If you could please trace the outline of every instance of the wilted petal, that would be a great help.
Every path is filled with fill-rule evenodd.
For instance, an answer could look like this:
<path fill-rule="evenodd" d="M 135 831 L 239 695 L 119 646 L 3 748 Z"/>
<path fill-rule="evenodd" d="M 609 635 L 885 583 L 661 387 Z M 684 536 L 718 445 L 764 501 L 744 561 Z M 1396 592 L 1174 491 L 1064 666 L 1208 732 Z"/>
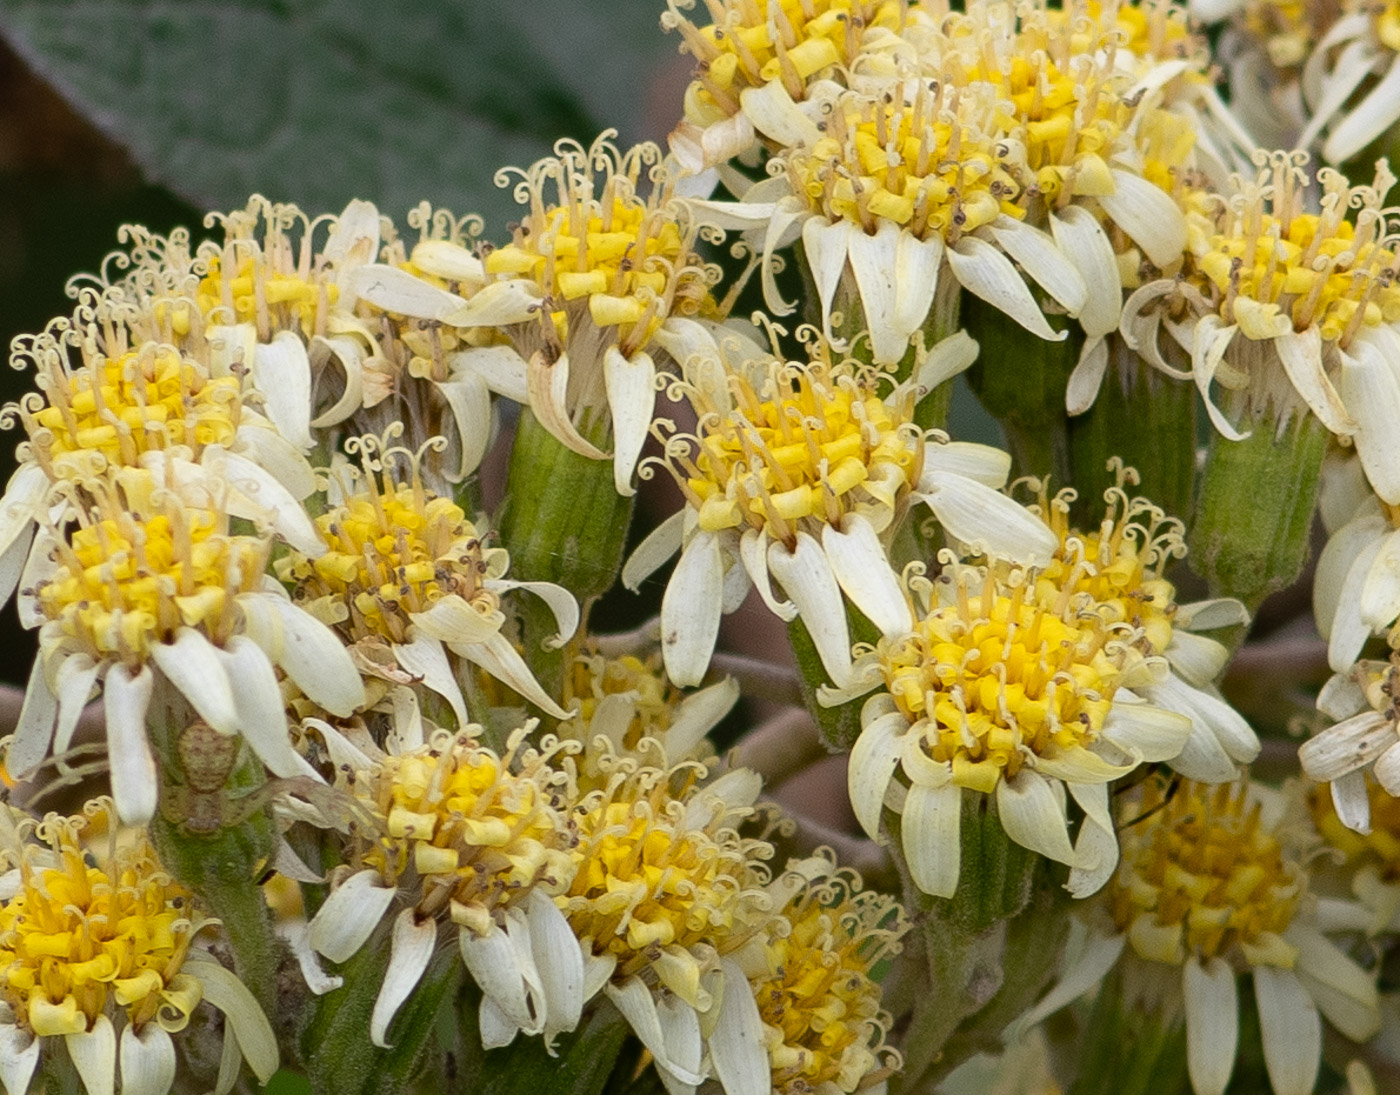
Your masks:
<path fill-rule="evenodd" d="M 1385 715 L 1371 710 L 1366 710 L 1314 736 L 1299 747 L 1299 760 L 1306 775 L 1317 782 L 1327 782 L 1365 767 L 1395 742 L 1396 735 Z"/>
<path fill-rule="evenodd" d="M 1289 324 L 1290 329 L 1274 338 L 1273 343 L 1286 372 L 1295 389 L 1326 428 L 1336 434 L 1345 436 L 1351 433 L 1355 426 L 1345 407 L 1339 394 L 1327 376 L 1323 367 L 1321 333 L 1316 325 L 1311 325 L 1301 332 L 1294 331 Z"/>
<path fill-rule="evenodd" d="M 448 405 L 456 432 L 457 466 L 446 475 L 451 482 L 460 482 L 479 467 L 490 442 L 492 429 L 490 392 L 485 381 L 477 374 L 468 371 L 460 373 L 456 379 L 436 382 L 434 387 Z"/>
<path fill-rule="evenodd" d="M 542 688 L 517 650 L 502 634 L 496 633 L 484 642 L 461 645 L 450 645 L 454 652 L 485 669 L 487 673 L 506 684 L 528 701 L 557 718 L 566 718 L 570 715 Z"/>
<path fill-rule="evenodd" d="M 424 685 L 448 701 L 456 718 L 459 729 L 466 726 L 470 721 L 461 690 L 440 641 L 429 636 L 414 634 L 409 644 L 394 644 L 391 648 L 399 665 L 408 672 L 422 678 Z"/>

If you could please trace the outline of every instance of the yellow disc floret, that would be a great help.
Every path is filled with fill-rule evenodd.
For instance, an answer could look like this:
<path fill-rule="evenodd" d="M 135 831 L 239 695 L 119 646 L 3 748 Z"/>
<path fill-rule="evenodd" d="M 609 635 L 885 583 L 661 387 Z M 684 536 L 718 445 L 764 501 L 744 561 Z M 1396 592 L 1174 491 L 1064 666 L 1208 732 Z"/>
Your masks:
<path fill-rule="evenodd" d="M 260 589 L 271 543 L 260 536 L 229 534 L 227 516 L 217 511 L 191 508 L 170 497 L 143 506 L 144 515 L 107 496 L 100 496 L 98 507 L 83 517 L 67 544 L 56 538 L 54 573 L 37 584 L 37 605 L 48 621 L 41 636 L 46 649 L 84 652 L 97 661 L 120 660 L 133 667 L 144 661 L 151 643 L 171 641 L 180 627 L 197 628 L 218 644 L 231 634 L 238 620 L 234 597 Z"/>
<path fill-rule="evenodd" d="M 1246 964 L 1292 967 L 1297 950 L 1280 936 L 1291 922 L 1305 888 L 1305 874 L 1261 818 L 1261 808 L 1244 785 L 1205 786 L 1187 782 L 1173 790 L 1154 781 L 1124 805 L 1127 821 L 1118 831 L 1123 860 L 1109 891 L 1112 916 L 1139 957 L 1179 965 L 1192 955 L 1205 961 L 1217 956 Z"/>
<path fill-rule="evenodd" d="M 146 842 L 118 848 L 102 866 L 95 866 L 79 839 L 84 820 L 51 816 L 42 822 L 21 822 L 20 832 L 32 831 L 41 843 L 25 843 L 18 854 L 21 882 L 17 892 L 0 906 L 0 994 L 21 1027 L 41 1037 L 89 1032 L 99 1015 L 122 1008 L 134 1026 L 153 1020 L 170 1032 L 182 1029 L 202 996 L 198 981 L 179 972 L 199 923 L 191 920 L 190 896 L 163 871 Z"/>

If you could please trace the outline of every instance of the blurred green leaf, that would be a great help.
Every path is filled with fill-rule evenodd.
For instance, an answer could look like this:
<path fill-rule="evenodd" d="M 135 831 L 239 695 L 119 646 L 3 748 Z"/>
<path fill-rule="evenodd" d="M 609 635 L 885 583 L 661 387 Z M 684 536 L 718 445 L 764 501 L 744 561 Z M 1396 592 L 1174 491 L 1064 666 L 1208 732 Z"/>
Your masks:
<path fill-rule="evenodd" d="M 155 0 L 10 0 L 0 8 L 0 31 L 32 66 L 102 130 L 127 147 L 146 174 L 197 205 L 214 208 L 240 207 L 252 192 L 298 201 L 313 212 L 337 210 L 352 197 L 370 198 L 397 219 L 424 198 L 459 213 L 481 212 L 495 237 L 517 210 L 508 193 L 492 185 L 498 166 L 530 164 L 563 135 L 587 141 L 606 125 L 618 126 L 625 141 L 640 137 L 657 74 L 685 65 L 673 59 L 677 42 L 657 26 L 661 2 L 542 0 L 419 0 L 393 5 L 370 0 L 188 0 L 177 5 Z M 680 108 L 680 87 L 663 85 L 652 126 L 663 131 Z"/>

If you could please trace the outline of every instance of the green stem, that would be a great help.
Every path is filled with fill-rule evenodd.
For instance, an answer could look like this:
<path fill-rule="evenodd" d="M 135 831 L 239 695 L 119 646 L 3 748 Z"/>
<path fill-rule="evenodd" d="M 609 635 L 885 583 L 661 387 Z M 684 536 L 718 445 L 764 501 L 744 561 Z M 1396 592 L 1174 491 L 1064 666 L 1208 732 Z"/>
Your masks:
<path fill-rule="evenodd" d="M 603 998 L 585 1017 L 577 1030 L 556 1039 L 555 1054 L 550 1055 L 540 1037 L 518 1037 L 510 1046 L 487 1052 L 481 1078 L 475 1090 L 478 1095 L 535 1095 L 539 1092 L 548 1092 L 552 1095 L 601 1095 L 612 1074 L 631 1028 L 611 1003 Z"/>
<path fill-rule="evenodd" d="M 832 685 L 809 631 L 802 619 L 797 616 L 788 625 L 789 640 L 800 672 L 799 685 L 804 702 L 828 747 L 847 752 L 854 744 L 861 731 L 860 714 L 866 697 L 858 697 L 836 706 L 823 706 L 818 699 L 818 689 Z M 877 641 L 880 632 L 854 606 L 846 602 L 848 626 L 852 643 Z"/>
<path fill-rule="evenodd" d="M 1187 1095 L 1191 1091 L 1186 1063 L 1185 1028 L 1181 1013 L 1169 1014 L 1160 1008 L 1149 1014 L 1140 1004 L 1130 1003 L 1125 997 L 1123 982 L 1122 961 L 1103 981 L 1078 1052 L 1079 1069 L 1069 1095 L 1099 1095 L 1110 1090 L 1116 1095 Z"/>

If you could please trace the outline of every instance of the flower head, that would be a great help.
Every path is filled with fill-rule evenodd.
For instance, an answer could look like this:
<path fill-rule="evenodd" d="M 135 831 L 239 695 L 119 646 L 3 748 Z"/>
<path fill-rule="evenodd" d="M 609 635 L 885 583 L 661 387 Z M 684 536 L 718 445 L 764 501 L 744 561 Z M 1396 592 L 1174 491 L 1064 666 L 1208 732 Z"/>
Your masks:
<path fill-rule="evenodd" d="M 1331 678 L 1319 694 L 1318 707 L 1335 722 L 1302 744 L 1298 753 L 1304 774 L 1321 783 L 1329 783 L 1335 812 L 1345 826 L 1363 834 L 1370 830 L 1370 797 L 1367 770 L 1388 795 L 1400 797 L 1400 711 L 1396 697 L 1400 695 L 1400 652 L 1392 651 L 1387 661 L 1361 660 Z"/>
<path fill-rule="evenodd" d="M 0 982 L 0 1038 L 5 1043 L 0 1073 L 9 1092 L 25 1091 L 40 1057 L 44 1040 L 61 1036 L 88 1092 L 110 1091 L 117 1067 L 119 1041 L 124 1091 L 165 1092 L 175 1077 L 176 1051 L 171 1036 L 180 1034 L 204 998 L 222 1008 L 250 1065 L 264 1083 L 277 1066 L 276 1040 L 249 990 L 203 952 L 191 949 L 195 936 L 212 923 L 193 909 L 191 895 L 165 874 L 144 837 L 133 842 L 112 842 L 105 855 L 96 856 L 82 835 L 90 817 L 111 807 L 101 800 L 88 804 L 88 817 L 50 817 L 6 824 L 15 845 L 4 853 L 14 868 L 3 877 L 5 897 L 0 904 L 0 960 L 6 975 Z"/>
<path fill-rule="evenodd" d="M 770 609 L 786 621 L 801 614 L 833 679 L 843 687 L 849 680 L 849 647 L 843 593 L 885 632 L 904 628 L 909 613 L 881 543 L 914 502 L 927 503 L 951 535 L 1021 559 L 1047 558 L 1051 539 L 1041 525 L 993 488 L 1004 482 L 1009 461 L 1004 454 L 984 446 L 948 443 L 942 433 L 926 433 L 914 423 L 914 404 L 929 375 L 948 371 L 948 358 L 965 362 L 970 340 L 957 336 L 940 344 L 911 381 L 897 385 L 886 373 L 850 360 L 836 360 L 825 340 L 811 344 L 807 361 L 789 362 L 766 354 L 735 362 L 726 354 L 691 358 L 682 390 L 700 419 L 696 435 L 663 435 L 666 465 L 687 497 L 687 509 L 652 536 L 624 570 L 624 581 L 633 586 L 679 546 L 683 551 L 662 605 L 663 650 L 669 675 L 679 684 L 698 683 L 708 663 L 725 602 L 725 570 L 739 564 Z M 769 572 L 781 583 L 788 602 L 774 597 Z"/>

